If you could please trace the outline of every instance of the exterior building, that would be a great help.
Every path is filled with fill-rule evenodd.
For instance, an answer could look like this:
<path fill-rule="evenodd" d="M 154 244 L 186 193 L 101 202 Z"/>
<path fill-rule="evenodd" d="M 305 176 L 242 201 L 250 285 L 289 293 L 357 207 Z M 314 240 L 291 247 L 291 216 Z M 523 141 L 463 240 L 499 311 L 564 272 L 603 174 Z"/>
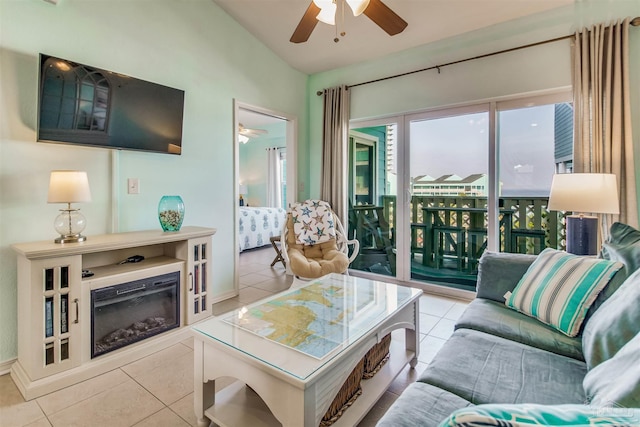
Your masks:
<path fill-rule="evenodd" d="M 487 174 L 473 174 L 463 178 L 453 173 L 448 175 L 444 175 L 438 178 L 434 178 L 428 175 L 419 176 L 415 178 L 412 185 L 413 194 L 417 196 L 458 196 L 487 197 L 488 193 L 487 183 Z"/>

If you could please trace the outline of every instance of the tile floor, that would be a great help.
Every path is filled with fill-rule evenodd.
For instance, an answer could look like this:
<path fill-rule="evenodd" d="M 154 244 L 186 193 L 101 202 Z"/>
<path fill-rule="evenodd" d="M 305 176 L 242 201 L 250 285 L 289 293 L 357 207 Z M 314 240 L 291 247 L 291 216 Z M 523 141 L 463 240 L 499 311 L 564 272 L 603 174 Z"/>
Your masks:
<path fill-rule="evenodd" d="M 76 426 L 109 427 L 145 426 L 166 427 L 196 426 L 196 420 L 193 411 L 193 347 L 189 339 L 125 366 L 86 381 L 28 402 L 24 401 L 9 375 L 0 376 L 0 427 Z M 420 315 L 421 342 L 419 362 L 415 370 L 405 368 L 359 425 L 360 427 L 373 426 L 400 394 L 425 368 L 453 331 L 454 323 L 466 306 L 466 302 L 424 294 L 421 298 Z M 214 305 L 214 314 L 218 315 L 288 288 L 292 279 L 284 274 L 284 269 L 280 263 L 273 267 L 269 267 L 274 255 L 272 247 L 242 253 L 241 258 L 240 296 Z M 224 388 L 230 381 L 217 381 L 217 389 Z"/>

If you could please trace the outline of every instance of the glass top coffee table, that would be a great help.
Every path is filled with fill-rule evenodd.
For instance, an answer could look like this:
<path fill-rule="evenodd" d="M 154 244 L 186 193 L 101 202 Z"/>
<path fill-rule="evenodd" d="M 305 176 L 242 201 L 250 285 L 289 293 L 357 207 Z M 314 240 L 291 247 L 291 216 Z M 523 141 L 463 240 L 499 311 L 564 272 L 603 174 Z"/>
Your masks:
<path fill-rule="evenodd" d="M 407 363 L 416 366 L 419 347 L 419 302 L 420 290 L 377 281 L 336 274 L 332 274 L 309 282 L 300 288 L 288 290 L 221 316 L 194 325 L 194 405 L 199 425 L 208 425 L 210 420 L 221 426 L 249 426 L 272 425 L 317 427 L 324 414 L 347 377 L 369 349 L 387 334 L 397 329 L 404 329 L 393 334 L 389 360 L 373 378 L 362 381 L 363 393 L 334 425 L 355 425 L 365 415 Z M 215 380 L 222 377 L 232 377 L 241 380 L 215 394 Z"/>

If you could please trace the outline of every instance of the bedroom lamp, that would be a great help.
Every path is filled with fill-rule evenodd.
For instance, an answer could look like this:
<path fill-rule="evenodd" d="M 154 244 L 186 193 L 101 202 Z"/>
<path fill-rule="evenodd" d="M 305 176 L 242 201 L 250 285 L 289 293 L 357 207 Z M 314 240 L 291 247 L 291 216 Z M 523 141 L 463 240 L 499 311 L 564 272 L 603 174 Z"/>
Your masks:
<path fill-rule="evenodd" d="M 243 195 L 247 194 L 247 186 L 242 184 L 240 184 L 239 187 L 239 206 L 244 206 L 244 202 Z"/>
<path fill-rule="evenodd" d="M 615 174 L 581 173 L 555 174 L 551 186 L 548 209 L 556 211 L 569 211 L 574 213 L 566 217 L 566 251 L 578 255 L 597 255 L 597 232 L 598 220 L 597 216 L 588 216 L 584 213 L 619 214 L 619 207 L 616 178 Z"/>
<path fill-rule="evenodd" d="M 60 209 L 60 213 L 54 221 L 54 227 L 61 236 L 55 239 L 55 243 L 62 243 L 81 242 L 86 240 L 86 237 L 81 235 L 86 226 L 86 218 L 76 209 L 71 207 L 71 203 L 79 203 L 91 201 L 90 190 L 88 180 L 87 173 L 83 171 L 61 170 L 51 171 L 47 203 L 67 203 L 67 209 Z"/>

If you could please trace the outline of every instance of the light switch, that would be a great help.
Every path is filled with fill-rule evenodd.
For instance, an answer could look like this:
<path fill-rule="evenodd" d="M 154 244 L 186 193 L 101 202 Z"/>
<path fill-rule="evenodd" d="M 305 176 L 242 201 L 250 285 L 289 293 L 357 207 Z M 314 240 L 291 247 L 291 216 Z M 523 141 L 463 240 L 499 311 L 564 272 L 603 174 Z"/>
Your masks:
<path fill-rule="evenodd" d="M 129 178 L 128 181 L 128 194 L 139 194 L 140 192 L 139 183 L 139 179 L 137 178 Z"/>

